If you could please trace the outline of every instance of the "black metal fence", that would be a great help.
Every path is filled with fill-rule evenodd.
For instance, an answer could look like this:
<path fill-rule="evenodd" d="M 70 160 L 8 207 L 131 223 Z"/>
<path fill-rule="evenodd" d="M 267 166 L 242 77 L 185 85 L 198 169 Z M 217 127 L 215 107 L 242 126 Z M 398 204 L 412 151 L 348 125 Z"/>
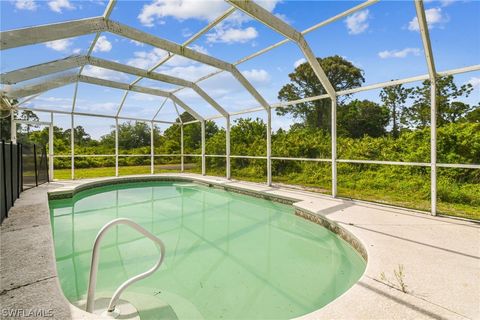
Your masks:
<path fill-rule="evenodd" d="M 23 190 L 37 186 L 48 181 L 48 163 L 47 159 L 46 148 L 34 144 L 30 145 L 15 144 L 2 140 L 0 150 L 0 218 L 0 224 L 7 217 L 9 209 L 13 206 L 15 201 Z"/>

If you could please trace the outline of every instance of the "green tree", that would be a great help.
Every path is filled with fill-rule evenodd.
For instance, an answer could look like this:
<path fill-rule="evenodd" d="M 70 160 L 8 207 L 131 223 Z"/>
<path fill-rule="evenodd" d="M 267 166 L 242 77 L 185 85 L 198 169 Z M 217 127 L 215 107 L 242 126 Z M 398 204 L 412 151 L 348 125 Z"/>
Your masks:
<path fill-rule="evenodd" d="M 436 81 L 437 120 L 437 125 L 441 126 L 447 123 L 455 122 L 464 117 L 471 109 L 470 105 L 458 103 L 457 99 L 461 97 L 468 97 L 473 90 L 473 86 L 470 83 L 459 86 L 455 84 L 453 75 L 442 77 L 438 77 Z M 430 124 L 430 106 L 431 96 L 430 89 L 431 85 L 429 80 L 425 80 L 421 85 L 413 89 L 414 102 L 410 107 L 406 109 L 404 122 L 409 126 L 415 128 L 424 128 Z"/>
<path fill-rule="evenodd" d="M 190 124 L 184 125 L 184 153 L 199 153 L 201 149 L 201 122 L 196 122 Z M 166 143 L 170 144 L 167 149 L 180 151 L 180 138 L 181 134 L 179 125 L 173 125 L 164 131 L 164 135 L 166 139 Z M 205 137 L 207 141 L 217 133 L 219 129 L 215 122 L 211 121 L 205 121 Z M 189 113 L 185 112 L 180 115 L 182 122 L 187 122 L 196 120 Z M 177 117 L 177 123 L 179 120 Z"/>
<path fill-rule="evenodd" d="M 266 155 L 266 136 L 267 128 L 265 123 L 261 119 L 257 118 L 254 121 L 250 118 L 235 119 L 231 129 L 231 154 L 236 155 L 252 155 L 259 156 Z"/>
<path fill-rule="evenodd" d="M 464 121 L 469 122 L 476 123 L 480 123 L 480 104 L 472 108 L 474 109 L 465 115 Z"/>
<path fill-rule="evenodd" d="M 150 125 L 144 122 L 137 121 L 137 122 L 128 121 L 124 123 L 118 125 L 118 137 L 119 149 L 128 150 L 144 147 L 150 147 L 151 137 L 151 132 Z M 115 129 L 113 131 L 101 137 L 100 142 L 101 145 L 110 146 L 110 147 L 115 146 Z M 154 139 L 158 137 L 159 133 L 159 129 L 155 127 L 154 130 Z"/>
<path fill-rule="evenodd" d="M 380 94 L 380 98 L 384 105 L 388 108 L 390 112 L 390 116 L 392 127 L 392 135 L 394 138 L 398 138 L 400 130 L 400 119 L 404 109 L 406 108 L 405 103 L 412 93 L 412 89 L 403 87 L 404 86 L 400 84 L 398 85 L 383 88 Z"/>
<path fill-rule="evenodd" d="M 290 82 L 281 88 L 277 97 L 282 101 L 289 101 L 325 94 L 326 92 L 311 67 L 308 63 L 303 63 L 296 68 L 293 72 L 289 74 Z M 361 86 L 365 80 L 363 76 L 363 71 L 342 57 L 336 55 L 331 57 L 321 58 L 316 58 L 325 72 L 332 85 L 337 91 L 349 89 Z M 329 99 L 322 99 L 314 101 L 301 103 L 295 105 L 277 109 L 277 115 L 283 115 L 289 113 L 293 115 L 293 117 L 301 120 L 305 126 L 315 128 L 321 128 L 326 131 L 330 125 L 331 103 Z"/>
<path fill-rule="evenodd" d="M 91 137 L 85 130 L 82 126 L 78 126 L 74 128 L 74 142 L 80 146 L 87 146 L 92 142 L 92 138 Z M 71 133 L 71 129 L 68 129 L 64 131 L 64 139 L 68 140 L 69 142 Z"/>
<path fill-rule="evenodd" d="M 19 119 L 27 121 L 39 121 L 39 117 L 32 111 L 28 110 L 22 110 L 22 112 L 20 114 Z M 27 135 L 30 134 L 31 130 L 31 128 L 37 128 L 40 126 L 36 125 L 26 124 L 25 126 Z"/>
<path fill-rule="evenodd" d="M 386 127 L 389 121 L 389 112 L 388 108 L 368 100 L 354 100 L 347 104 L 340 104 L 338 112 L 338 128 L 339 136 L 346 136 L 354 138 L 359 138 L 365 135 L 373 137 L 379 137 L 385 135 L 386 131 Z"/>

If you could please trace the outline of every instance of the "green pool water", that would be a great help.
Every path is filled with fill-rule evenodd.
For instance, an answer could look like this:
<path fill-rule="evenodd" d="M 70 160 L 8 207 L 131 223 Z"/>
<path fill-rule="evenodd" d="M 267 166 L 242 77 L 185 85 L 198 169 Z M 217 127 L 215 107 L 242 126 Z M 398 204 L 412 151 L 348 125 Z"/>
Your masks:
<path fill-rule="evenodd" d="M 100 228 L 109 221 L 121 217 L 130 218 L 160 238 L 166 245 L 166 256 L 163 264 L 153 275 L 129 287 L 122 297 L 138 307 L 141 319 L 288 319 L 306 314 L 322 307 L 341 295 L 359 279 L 365 268 L 365 262 L 351 246 L 323 227 L 296 216 L 293 207 L 257 198 L 186 182 L 143 182 L 107 186 L 82 191 L 70 199 L 52 200 L 50 204 L 58 274 L 64 294 L 72 303 L 84 299 L 86 295 L 93 242 Z M 126 226 L 112 228 L 102 242 L 97 287 L 98 296 L 111 296 L 117 287 L 127 279 L 150 268 L 158 257 L 158 250 L 152 242 Z"/>

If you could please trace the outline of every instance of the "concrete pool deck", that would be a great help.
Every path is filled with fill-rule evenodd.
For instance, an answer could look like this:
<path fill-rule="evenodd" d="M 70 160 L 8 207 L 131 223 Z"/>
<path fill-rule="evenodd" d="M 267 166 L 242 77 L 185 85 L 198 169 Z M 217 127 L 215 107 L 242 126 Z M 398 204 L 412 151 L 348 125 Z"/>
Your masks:
<path fill-rule="evenodd" d="M 344 294 L 323 308 L 300 318 L 310 319 L 480 319 L 480 224 L 446 217 L 433 217 L 423 213 L 358 201 L 331 198 L 327 196 L 299 190 L 266 186 L 261 184 L 227 180 L 222 178 L 187 174 L 167 174 L 155 176 L 182 177 L 189 178 L 202 182 L 267 195 L 279 196 L 297 201 L 294 206 L 324 217 L 336 223 L 359 239 L 367 251 L 368 259 L 367 269 L 359 281 Z M 21 319 L 29 313 L 39 312 L 40 316 L 29 318 L 62 319 L 93 319 L 98 318 L 70 305 L 63 295 L 57 277 L 50 222 L 47 193 L 57 189 L 67 190 L 79 185 L 103 179 L 87 179 L 72 181 L 58 181 L 25 191 L 17 201 L 1 227 L 0 284 L 1 318 Z M 395 278 L 394 270 L 399 270 L 399 266 L 403 266 L 407 294 L 399 290 L 400 284 Z"/>

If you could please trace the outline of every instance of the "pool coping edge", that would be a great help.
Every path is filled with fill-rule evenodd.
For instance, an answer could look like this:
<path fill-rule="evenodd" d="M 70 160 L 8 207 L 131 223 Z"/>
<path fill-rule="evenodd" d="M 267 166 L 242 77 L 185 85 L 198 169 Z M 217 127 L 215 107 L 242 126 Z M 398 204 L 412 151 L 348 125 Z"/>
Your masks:
<path fill-rule="evenodd" d="M 222 181 L 214 182 L 210 180 L 207 181 L 199 177 L 190 177 L 171 175 L 151 175 L 147 176 L 129 176 L 109 178 L 103 178 L 85 182 L 74 186 L 60 188 L 47 192 L 48 200 L 54 200 L 70 198 L 80 192 L 90 189 L 115 184 L 122 184 L 139 182 L 170 181 L 193 182 L 210 187 L 235 192 L 241 194 L 276 202 L 293 206 L 295 215 L 324 227 L 338 236 L 347 243 L 361 256 L 365 263 L 368 263 L 368 254 L 365 246 L 354 234 L 338 224 L 320 213 L 315 212 L 303 205 L 304 200 L 296 198 L 278 195 L 259 190 L 253 190 L 247 187 L 242 187 L 230 185 Z"/>

